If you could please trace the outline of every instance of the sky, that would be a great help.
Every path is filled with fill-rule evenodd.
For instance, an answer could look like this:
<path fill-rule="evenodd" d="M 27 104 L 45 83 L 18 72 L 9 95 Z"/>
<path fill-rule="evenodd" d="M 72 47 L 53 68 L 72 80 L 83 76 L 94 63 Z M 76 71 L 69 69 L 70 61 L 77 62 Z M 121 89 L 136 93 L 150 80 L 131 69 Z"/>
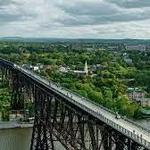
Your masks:
<path fill-rule="evenodd" d="M 66 38 L 114 38 L 129 38 L 150 39 L 150 0 L 0 0 L 0 37 L 16 36 L 27 37 L 43 37 Z"/>

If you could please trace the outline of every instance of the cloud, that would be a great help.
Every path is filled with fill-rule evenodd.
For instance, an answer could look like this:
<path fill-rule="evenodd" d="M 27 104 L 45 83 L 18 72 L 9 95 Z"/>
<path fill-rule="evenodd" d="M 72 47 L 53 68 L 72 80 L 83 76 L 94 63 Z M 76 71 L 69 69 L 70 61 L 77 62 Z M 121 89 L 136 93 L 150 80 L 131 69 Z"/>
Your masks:
<path fill-rule="evenodd" d="M 1 25 L 4 24 L 12 22 L 16 22 L 21 21 L 33 19 L 35 16 L 34 11 L 32 12 L 28 10 L 22 5 L 18 2 L 20 1 L 16 2 L 18 1 L 9 0 L 3 1 L 1 0 L 0 3 L 0 23 Z"/>
<path fill-rule="evenodd" d="M 100 0 L 94 1 L 90 1 L 88 4 L 87 2 L 82 0 L 80 1 L 77 0 L 73 2 L 69 1 L 57 5 L 67 14 L 69 14 L 69 18 L 68 16 L 60 19 L 60 22 L 66 25 L 87 25 L 102 24 L 106 24 L 114 22 L 126 22 L 136 20 L 142 20 L 149 19 L 150 14 L 150 10 L 148 8 L 142 9 L 144 10 L 138 9 L 130 9 L 122 8 L 112 3 L 108 3 L 107 1 L 98 1 Z"/>
<path fill-rule="evenodd" d="M 150 0 L 107 0 L 107 1 L 115 4 L 121 7 L 128 8 L 139 8 L 146 7 L 150 7 Z"/>
<path fill-rule="evenodd" d="M 140 22 L 133 21 L 129 23 L 125 22 L 121 23 L 117 23 L 104 25 L 98 25 L 94 27 L 93 26 L 93 30 L 98 34 L 96 35 L 101 35 L 99 36 L 106 38 L 104 37 L 121 38 L 150 38 L 150 34 L 149 25 L 150 20 L 145 20 L 147 21 L 138 21 Z"/>
<path fill-rule="evenodd" d="M 17 4 L 15 1 L 11 0 L 0 0 L 0 8 L 2 6 L 6 6 L 10 4 Z"/>
<path fill-rule="evenodd" d="M 63 3 L 57 5 L 66 12 L 66 13 L 78 15 L 86 15 L 84 14 L 88 15 L 93 16 L 91 15 L 96 15 L 96 16 L 100 14 L 103 15 L 109 15 L 113 13 L 117 13 L 118 11 L 115 5 L 108 5 L 110 4 L 104 1 L 91 1 L 87 2 L 82 0 L 80 1 L 74 0 L 76 1 L 70 2 L 72 1 L 66 1 Z"/>
<path fill-rule="evenodd" d="M 116 37 L 120 38 L 129 36 L 130 37 L 144 36 L 146 38 L 150 37 L 146 32 L 148 33 L 150 30 L 148 26 L 150 23 L 149 17 L 150 15 L 150 0 L 67 0 L 18 0 L 0 0 L 0 26 L 1 24 L 0 33 L 1 36 L 15 36 L 15 35 L 36 37 L 40 36 L 53 37 L 87 37 L 96 38 L 101 37 L 105 38 Z"/>

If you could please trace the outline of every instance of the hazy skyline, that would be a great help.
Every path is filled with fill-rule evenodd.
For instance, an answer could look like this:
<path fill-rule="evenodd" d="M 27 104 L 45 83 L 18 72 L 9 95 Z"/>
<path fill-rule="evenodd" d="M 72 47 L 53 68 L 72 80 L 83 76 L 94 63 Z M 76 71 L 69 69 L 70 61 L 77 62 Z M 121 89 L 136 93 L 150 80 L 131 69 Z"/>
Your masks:
<path fill-rule="evenodd" d="M 150 38 L 150 30 L 149 26 L 150 22 L 150 0 L 0 0 L 0 37 L 9 36 L 36 37 L 47 37 L 70 38 Z"/>

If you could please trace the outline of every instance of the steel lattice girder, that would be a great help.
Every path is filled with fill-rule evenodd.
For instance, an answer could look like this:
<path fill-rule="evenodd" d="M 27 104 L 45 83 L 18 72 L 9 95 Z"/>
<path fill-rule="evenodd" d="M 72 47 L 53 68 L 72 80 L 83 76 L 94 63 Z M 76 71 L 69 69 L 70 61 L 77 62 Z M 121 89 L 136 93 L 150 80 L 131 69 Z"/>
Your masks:
<path fill-rule="evenodd" d="M 21 109 L 24 105 L 25 99 L 21 96 L 26 92 L 34 102 L 35 116 L 34 125 L 33 129 L 31 145 L 31 150 L 46 150 L 50 149 L 55 150 L 54 141 L 59 140 L 66 149 L 71 150 L 102 150 L 100 149 L 109 150 L 113 149 L 120 150 L 125 150 L 123 149 L 132 150 L 139 150 L 137 149 L 146 150 L 142 146 L 138 145 L 138 144 L 109 126 L 103 122 L 95 118 L 89 114 L 71 103 L 57 94 L 36 81 L 21 73 L 17 70 L 12 69 L 11 67 L 0 63 L 1 73 L 2 71 L 2 77 L 3 81 L 8 80 L 12 83 L 11 89 L 12 87 L 13 94 L 17 94 L 12 99 L 12 105 L 16 109 Z"/>

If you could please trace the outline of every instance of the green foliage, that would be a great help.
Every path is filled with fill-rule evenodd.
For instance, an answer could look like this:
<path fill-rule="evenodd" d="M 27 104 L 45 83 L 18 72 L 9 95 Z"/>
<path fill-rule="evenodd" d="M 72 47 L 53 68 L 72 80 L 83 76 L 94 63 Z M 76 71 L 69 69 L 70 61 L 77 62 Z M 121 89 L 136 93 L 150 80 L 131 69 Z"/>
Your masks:
<path fill-rule="evenodd" d="M 2 121 L 9 121 L 9 111 L 3 110 L 1 111 L 2 115 Z"/>
<path fill-rule="evenodd" d="M 107 48 L 105 48 L 105 43 L 100 50 L 91 51 L 81 50 L 71 50 L 69 46 L 65 46 L 62 44 L 55 43 L 51 44 L 47 43 L 20 43 L 18 42 L 14 43 L 10 42 L 10 43 L 5 42 L 0 44 L 0 56 L 6 59 L 10 60 L 19 64 L 34 64 L 40 63 L 47 66 L 40 70 L 40 75 L 47 77 L 49 79 L 61 84 L 63 86 L 84 96 L 106 107 L 129 117 L 140 118 L 141 114 L 141 107 L 134 103 L 129 100 L 127 96 L 127 87 L 141 86 L 146 89 L 147 92 L 150 93 L 150 85 L 149 87 L 150 79 L 150 66 L 149 62 L 150 58 L 150 53 L 145 54 L 145 52 L 140 53 L 140 52 L 131 51 L 127 52 L 129 56 L 133 61 L 133 64 L 131 65 L 126 64 L 122 56 L 123 52 L 114 53 L 114 52 L 103 50 Z M 70 67 L 71 70 L 77 69 L 81 70 L 84 66 L 85 61 L 87 61 L 89 66 L 99 64 L 105 68 L 100 68 L 94 71 L 95 76 L 79 76 L 70 72 L 66 73 L 67 74 L 59 72 L 59 66 L 61 65 Z M 9 106 L 10 100 L 10 96 L 8 90 L 9 89 L 5 89 L 1 86 L 2 91 L 0 91 L 0 109 L 9 109 L 4 106 Z M 28 107 L 32 110 L 31 106 Z M 134 79 L 129 81 L 128 79 Z"/>

